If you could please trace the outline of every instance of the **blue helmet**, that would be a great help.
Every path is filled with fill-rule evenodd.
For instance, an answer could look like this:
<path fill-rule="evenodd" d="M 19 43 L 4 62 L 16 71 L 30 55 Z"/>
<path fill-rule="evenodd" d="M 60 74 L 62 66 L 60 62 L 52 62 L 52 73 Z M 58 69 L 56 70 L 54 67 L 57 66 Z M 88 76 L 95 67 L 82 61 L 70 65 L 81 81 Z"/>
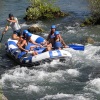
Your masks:
<path fill-rule="evenodd" d="M 23 32 L 23 36 L 24 35 L 29 33 L 28 30 L 24 30 Z"/>
<path fill-rule="evenodd" d="M 29 32 L 30 33 L 26 34 L 27 37 L 31 37 L 33 35 Z"/>
<path fill-rule="evenodd" d="M 52 24 L 51 29 L 55 29 L 56 27 L 57 26 L 53 25 Z"/>
<path fill-rule="evenodd" d="M 60 34 L 59 31 L 55 31 L 54 34 L 55 36 Z"/>

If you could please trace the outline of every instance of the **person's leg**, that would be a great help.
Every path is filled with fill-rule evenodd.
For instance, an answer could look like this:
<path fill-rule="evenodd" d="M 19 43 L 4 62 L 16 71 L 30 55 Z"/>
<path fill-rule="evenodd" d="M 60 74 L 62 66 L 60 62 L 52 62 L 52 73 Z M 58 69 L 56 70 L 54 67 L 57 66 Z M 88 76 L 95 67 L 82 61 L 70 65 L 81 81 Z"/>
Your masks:
<path fill-rule="evenodd" d="M 21 37 L 22 36 L 22 32 L 20 28 L 19 30 L 13 31 L 13 33 L 12 37 L 14 40 L 18 40 L 20 36 Z"/>
<path fill-rule="evenodd" d="M 34 53 L 35 51 L 35 55 L 39 55 L 38 54 L 35 50 Z"/>
<path fill-rule="evenodd" d="M 61 50 L 60 46 L 58 49 L 59 50 Z"/>
<path fill-rule="evenodd" d="M 32 54 L 32 56 L 38 55 L 39 54 L 35 51 L 33 51 Z"/>
<path fill-rule="evenodd" d="M 19 37 L 15 34 L 13 34 L 12 37 L 12 39 L 17 40 L 19 40 Z"/>
<path fill-rule="evenodd" d="M 32 56 L 35 56 L 34 50 L 32 53 Z"/>
<path fill-rule="evenodd" d="M 48 51 L 52 50 L 52 44 L 50 42 L 48 45 L 47 43 L 47 47 L 46 51 Z"/>

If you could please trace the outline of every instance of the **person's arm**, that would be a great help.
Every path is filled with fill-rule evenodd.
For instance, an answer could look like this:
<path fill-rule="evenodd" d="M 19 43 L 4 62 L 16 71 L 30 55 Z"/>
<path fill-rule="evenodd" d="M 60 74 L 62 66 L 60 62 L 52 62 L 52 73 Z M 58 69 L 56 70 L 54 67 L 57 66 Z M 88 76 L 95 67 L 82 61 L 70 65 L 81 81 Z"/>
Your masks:
<path fill-rule="evenodd" d="M 30 49 L 31 51 L 38 46 L 31 46 Z"/>
<path fill-rule="evenodd" d="M 31 42 L 36 45 L 37 45 L 39 44 L 34 41 L 30 39 L 30 43 Z"/>
<path fill-rule="evenodd" d="M 37 43 L 30 38 L 30 40 L 29 41 L 34 44 L 38 46 L 43 47 L 42 45 Z"/>
<path fill-rule="evenodd" d="M 67 46 L 62 37 L 61 36 L 60 34 L 60 39 L 62 44 L 63 44 L 64 47 L 68 47 Z"/>
<path fill-rule="evenodd" d="M 49 35 L 48 35 L 46 40 L 48 41 L 50 38 L 50 32 Z"/>
<path fill-rule="evenodd" d="M 20 41 L 17 42 L 17 46 L 20 47 L 18 48 L 26 52 L 27 52 L 29 51 L 22 47 L 26 44 L 26 40 L 24 40 L 20 45 Z"/>
<path fill-rule="evenodd" d="M 9 22 L 13 22 L 14 23 L 18 22 L 17 18 L 11 19 L 8 18 L 7 21 Z"/>
<path fill-rule="evenodd" d="M 45 47 L 46 45 L 47 47 L 47 42 L 49 41 L 45 40 L 44 42 L 41 42 L 41 45 Z"/>

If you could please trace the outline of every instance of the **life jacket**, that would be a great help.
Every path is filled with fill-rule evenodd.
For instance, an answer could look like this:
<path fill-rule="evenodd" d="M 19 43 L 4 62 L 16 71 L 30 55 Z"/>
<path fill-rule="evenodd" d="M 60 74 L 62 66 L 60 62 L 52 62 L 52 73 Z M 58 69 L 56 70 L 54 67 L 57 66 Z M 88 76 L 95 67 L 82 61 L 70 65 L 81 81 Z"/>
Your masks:
<path fill-rule="evenodd" d="M 51 39 L 55 38 L 55 36 L 53 35 L 51 35 L 50 38 Z"/>
<path fill-rule="evenodd" d="M 59 41 L 55 41 L 54 44 L 54 49 L 57 49 L 63 47 L 61 42 Z"/>

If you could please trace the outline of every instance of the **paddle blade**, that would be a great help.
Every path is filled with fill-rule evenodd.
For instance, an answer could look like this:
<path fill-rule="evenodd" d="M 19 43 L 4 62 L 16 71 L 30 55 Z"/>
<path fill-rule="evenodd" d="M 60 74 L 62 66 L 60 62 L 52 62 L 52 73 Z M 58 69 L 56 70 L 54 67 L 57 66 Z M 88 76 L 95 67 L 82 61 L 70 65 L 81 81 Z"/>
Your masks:
<path fill-rule="evenodd" d="M 84 45 L 81 45 L 72 44 L 68 45 L 70 47 L 68 48 L 73 48 L 75 50 L 79 50 L 84 51 L 84 47 L 85 49 Z"/>

